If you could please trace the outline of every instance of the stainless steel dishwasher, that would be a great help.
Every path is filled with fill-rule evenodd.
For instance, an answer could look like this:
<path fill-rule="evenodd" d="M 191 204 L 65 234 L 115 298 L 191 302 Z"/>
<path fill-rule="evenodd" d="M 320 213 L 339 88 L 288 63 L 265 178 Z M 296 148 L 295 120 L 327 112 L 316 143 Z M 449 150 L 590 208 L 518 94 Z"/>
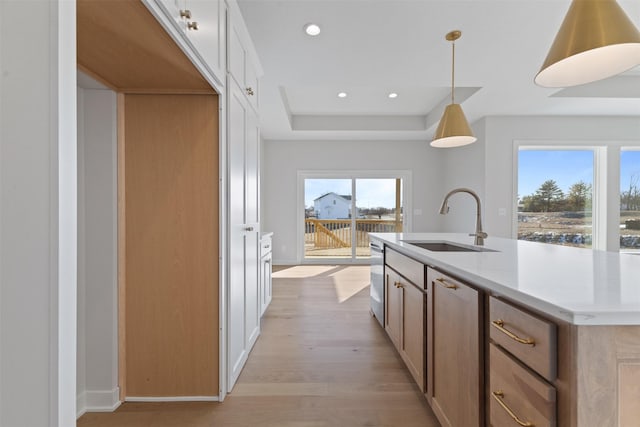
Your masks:
<path fill-rule="evenodd" d="M 370 272 L 371 280 L 370 288 L 371 304 L 371 311 L 384 329 L 384 284 L 383 261 L 383 243 L 371 239 L 370 245 L 371 257 L 371 274 Z"/>

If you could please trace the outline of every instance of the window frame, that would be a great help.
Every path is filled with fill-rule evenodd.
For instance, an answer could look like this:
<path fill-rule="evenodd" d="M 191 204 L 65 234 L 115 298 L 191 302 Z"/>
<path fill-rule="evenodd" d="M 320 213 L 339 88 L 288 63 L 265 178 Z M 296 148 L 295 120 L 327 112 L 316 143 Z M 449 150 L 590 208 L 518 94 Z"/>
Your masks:
<path fill-rule="evenodd" d="M 304 218 L 305 212 L 304 185 L 305 179 L 352 179 L 352 212 L 355 212 L 356 197 L 356 179 L 402 179 L 402 208 L 405 213 L 413 212 L 411 203 L 412 187 L 412 171 L 406 170 L 297 170 L 297 191 L 296 236 L 297 246 L 296 250 L 298 262 L 302 264 L 369 264 L 370 260 L 366 258 L 358 258 L 352 255 L 349 259 L 343 258 L 307 259 L 304 255 Z M 410 232 L 412 228 L 412 215 L 407 214 L 403 216 L 403 232 Z"/>
<path fill-rule="evenodd" d="M 515 140 L 513 147 L 513 168 L 512 219 L 512 238 L 517 239 L 518 226 L 517 203 L 518 192 L 519 160 L 518 153 L 522 149 L 556 150 L 560 151 L 573 150 L 594 150 L 593 198 L 592 215 L 593 235 L 592 249 L 620 252 L 619 236 L 620 212 L 620 155 L 622 150 L 640 150 L 640 140 L 591 141 L 579 140 L 572 141 L 562 140 L 553 141 L 545 140 Z"/>

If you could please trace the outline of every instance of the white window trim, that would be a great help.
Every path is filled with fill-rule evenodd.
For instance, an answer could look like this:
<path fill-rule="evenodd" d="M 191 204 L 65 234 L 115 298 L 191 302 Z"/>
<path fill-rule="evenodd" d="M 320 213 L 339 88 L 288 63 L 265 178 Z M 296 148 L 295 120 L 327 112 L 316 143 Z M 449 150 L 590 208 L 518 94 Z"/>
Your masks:
<path fill-rule="evenodd" d="M 355 190 L 355 179 L 402 179 L 402 188 L 403 214 L 403 228 L 404 232 L 410 232 L 412 229 L 412 216 L 405 213 L 413 212 L 411 203 L 412 185 L 412 172 L 409 170 L 298 170 L 297 175 L 297 191 L 296 236 L 297 246 L 296 251 L 298 263 L 303 264 L 369 264 L 369 259 L 358 259 L 353 256 L 354 247 L 351 259 L 337 258 L 330 258 L 318 260 L 305 259 L 304 254 L 304 212 L 305 208 L 304 197 L 304 183 L 305 179 L 352 179 L 352 205 L 356 203 Z"/>

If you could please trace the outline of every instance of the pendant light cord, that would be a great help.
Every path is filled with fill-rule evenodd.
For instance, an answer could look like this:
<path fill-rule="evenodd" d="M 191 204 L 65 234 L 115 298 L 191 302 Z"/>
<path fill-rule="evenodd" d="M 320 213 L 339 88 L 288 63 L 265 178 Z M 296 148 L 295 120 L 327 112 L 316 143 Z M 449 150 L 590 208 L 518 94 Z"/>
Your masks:
<path fill-rule="evenodd" d="M 452 41 L 452 72 L 451 79 L 452 83 L 451 84 L 452 88 L 451 93 L 451 104 L 454 104 L 454 85 L 455 65 L 455 41 Z"/>

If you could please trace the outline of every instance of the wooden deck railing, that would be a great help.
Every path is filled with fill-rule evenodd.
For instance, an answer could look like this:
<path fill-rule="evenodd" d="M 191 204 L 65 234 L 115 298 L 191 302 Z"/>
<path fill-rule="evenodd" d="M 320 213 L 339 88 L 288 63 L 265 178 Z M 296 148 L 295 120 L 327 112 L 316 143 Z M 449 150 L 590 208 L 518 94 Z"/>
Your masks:
<path fill-rule="evenodd" d="M 352 239 L 352 223 L 350 219 L 346 219 L 342 220 L 305 218 L 305 244 L 312 244 L 317 248 L 321 248 L 325 249 L 334 248 L 350 247 Z M 369 247 L 369 242 L 368 232 L 402 232 L 402 221 L 391 220 L 363 219 L 356 219 L 355 223 L 356 235 L 356 247 Z"/>

